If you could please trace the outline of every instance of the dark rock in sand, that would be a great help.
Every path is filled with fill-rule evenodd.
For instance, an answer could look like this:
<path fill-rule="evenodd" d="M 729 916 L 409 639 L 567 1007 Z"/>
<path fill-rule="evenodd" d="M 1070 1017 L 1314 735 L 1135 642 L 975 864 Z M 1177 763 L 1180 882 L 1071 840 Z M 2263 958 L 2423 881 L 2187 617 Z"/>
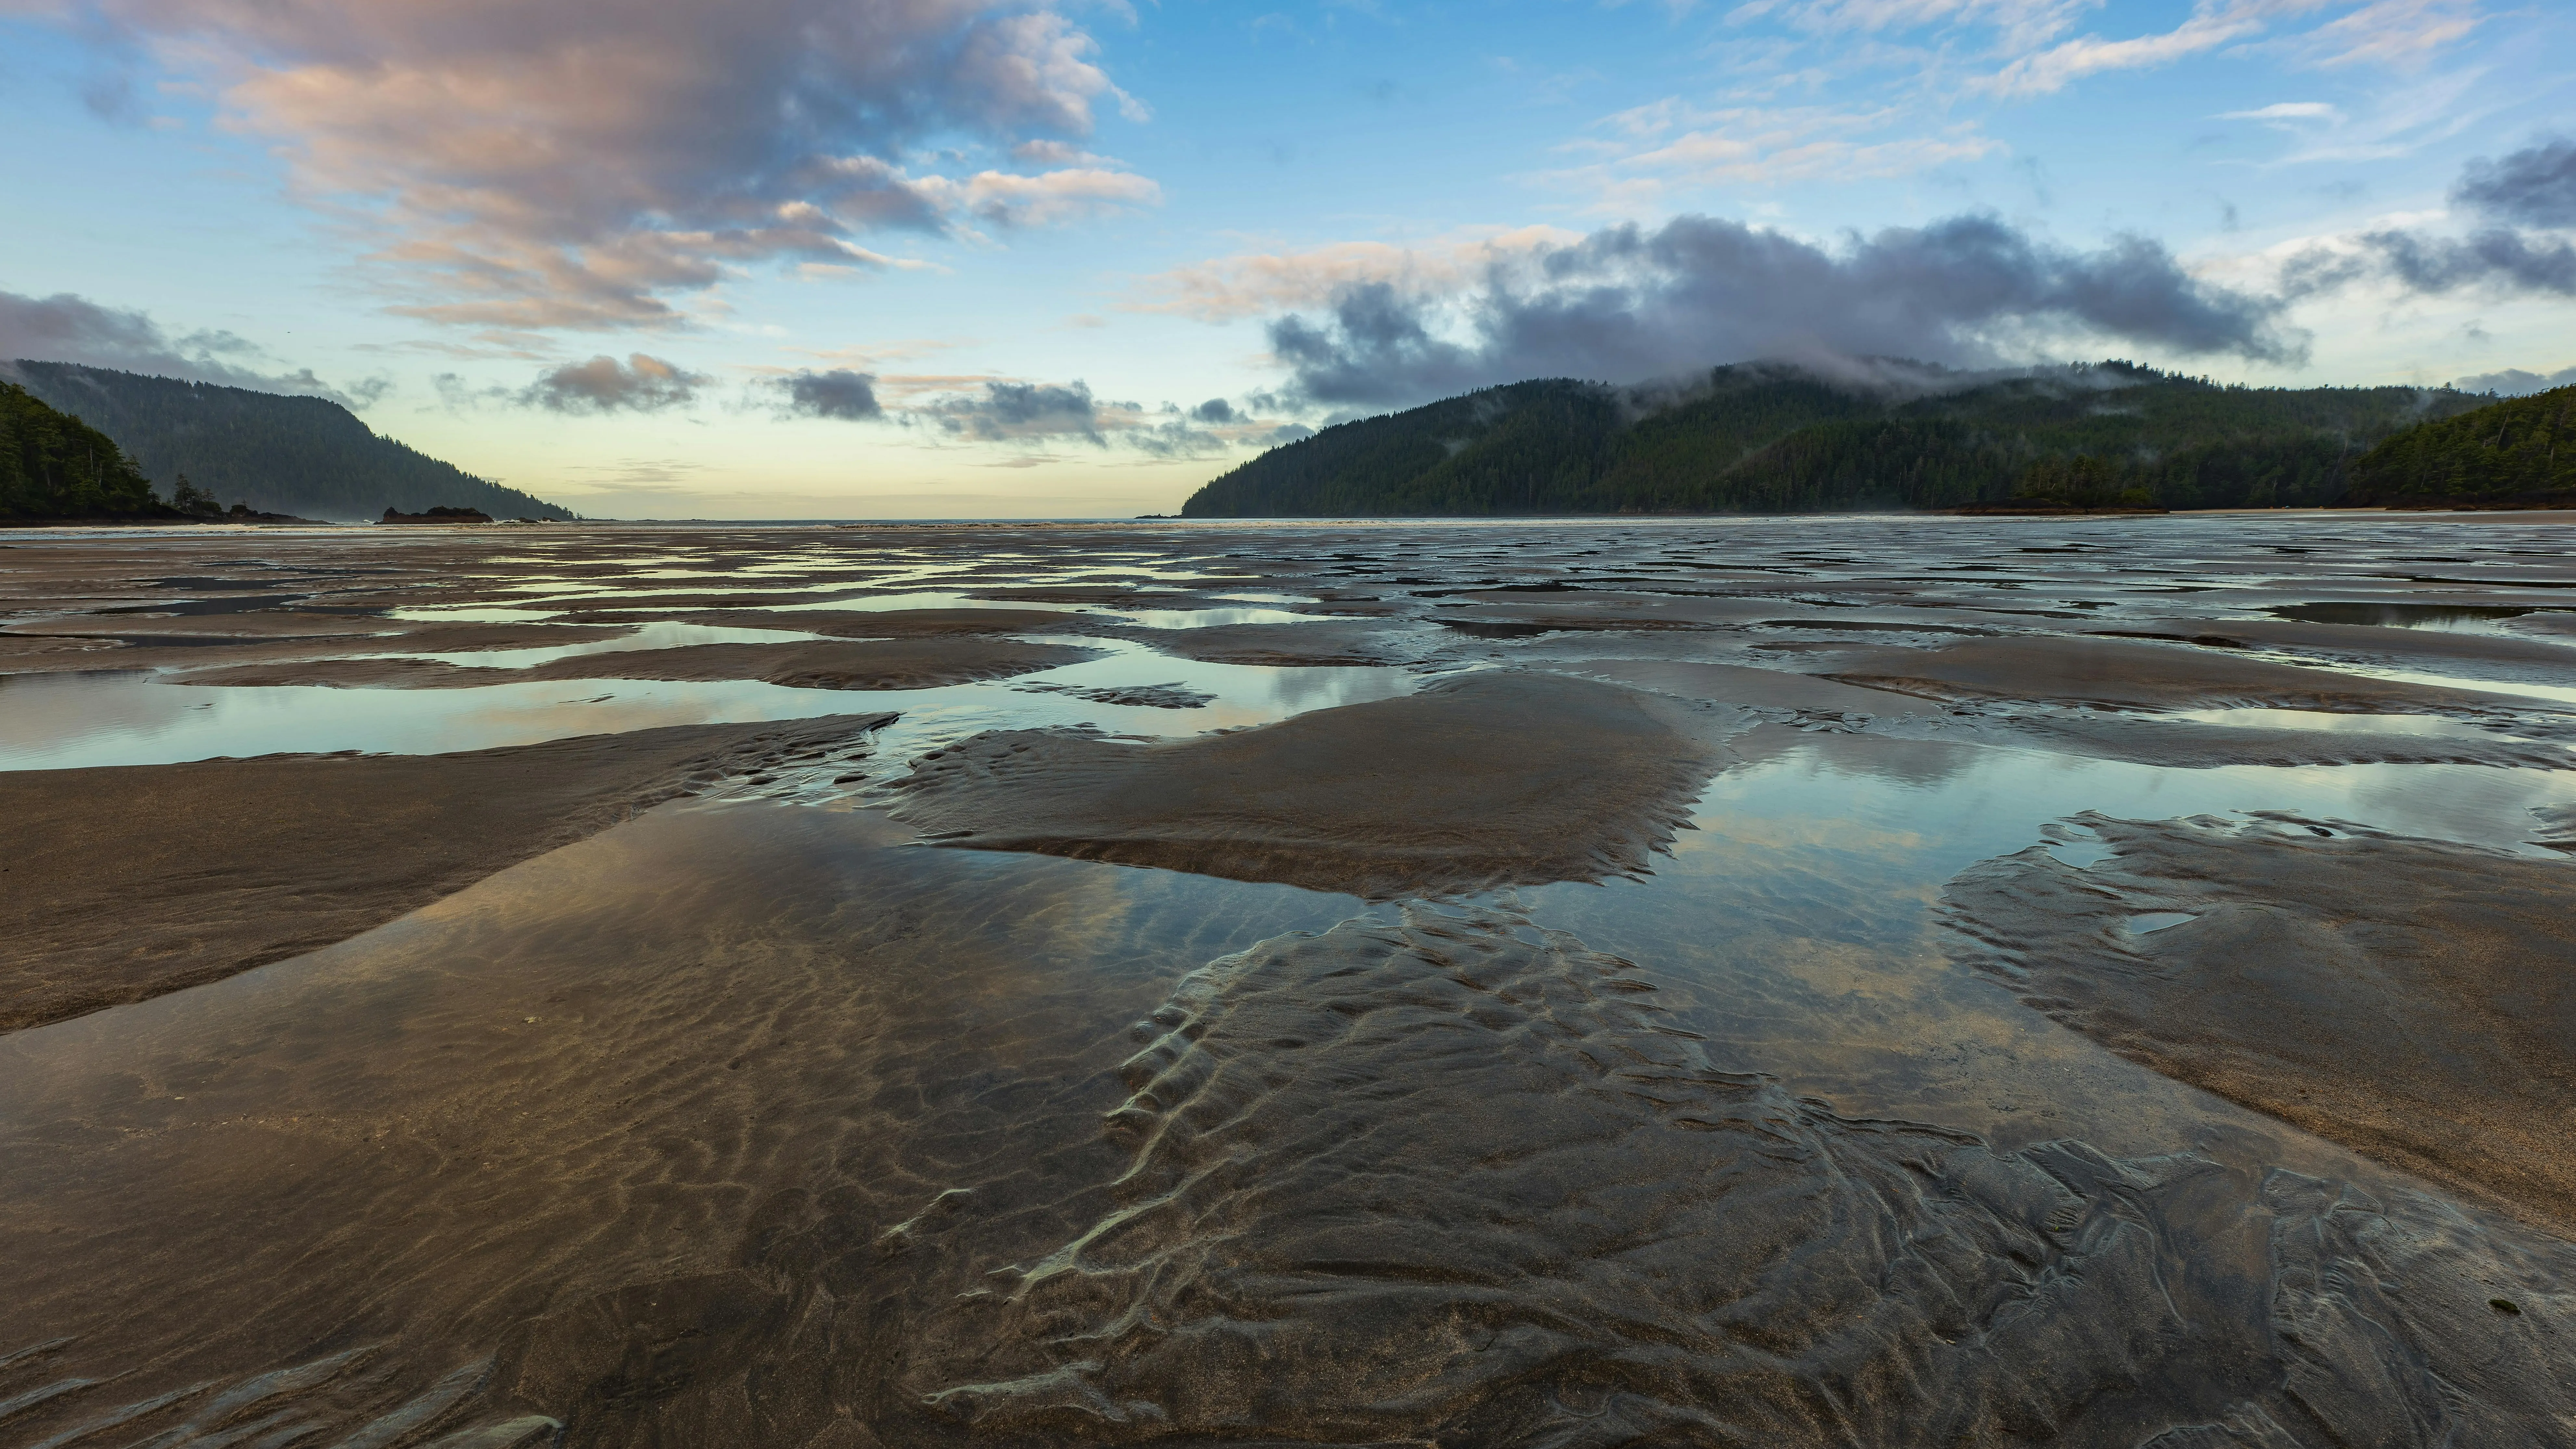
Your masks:
<path fill-rule="evenodd" d="M 122 768 L 0 772 L 0 817 L 42 850 L 13 852 L 0 896 L 0 1031 L 30 1027 L 209 981 L 349 938 L 511 865 L 599 831 L 649 806 L 796 756 L 823 757 L 895 717 L 881 714 L 771 723 L 681 726 L 442 756 L 281 756 Z"/>
<path fill-rule="evenodd" d="M 1133 744 L 1053 731 L 993 731 L 921 759 L 906 782 L 902 817 L 949 845 L 1049 853 L 1377 896 L 1464 891 L 1492 885 L 1594 879 L 1639 870 L 1676 828 L 1712 765 L 1709 751 L 1669 722 L 1670 705 L 1631 690 L 1559 676 L 1487 672 L 1435 684 L 1413 696 L 1312 712 L 1272 726 L 1167 743 Z"/>
<path fill-rule="evenodd" d="M 418 514 L 405 514 L 389 506 L 376 522 L 389 525 L 453 524 L 488 524 L 495 521 L 491 515 L 470 507 L 452 506 L 434 506 Z"/>
<path fill-rule="evenodd" d="M 1945 911 L 1969 962 L 2009 983 L 2031 1006 L 2159 1070 L 2564 1233 L 2576 1232 L 2576 864 L 2282 817 L 2131 822 L 2084 815 L 2076 822 L 2114 849 L 2113 857 L 2077 870 L 2037 847 L 1971 868 L 1948 884 Z"/>

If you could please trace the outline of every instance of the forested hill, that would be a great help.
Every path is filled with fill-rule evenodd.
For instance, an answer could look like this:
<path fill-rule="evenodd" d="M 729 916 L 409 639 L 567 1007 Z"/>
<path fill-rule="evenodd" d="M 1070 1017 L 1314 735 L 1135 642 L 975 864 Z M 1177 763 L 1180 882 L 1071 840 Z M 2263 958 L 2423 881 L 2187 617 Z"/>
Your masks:
<path fill-rule="evenodd" d="M 175 513 L 155 499 L 148 480 L 111 438 L 74 417 L 49 407 L 23 389 L 0 380 L 0 518 L 23 520 L 152 516 Z"/>
<path fill-rule="evenodd" d="M 2110 361 L 1987 381 L 1905 365 L 1920 385 L 1901 395 L 1844 386 L 1778 363 L 1720 367 L 1681 401 L 1661 406 L 1633 391 L 1566 379 L 1503 386 L 1390 415 L 1344 423 L 1266 453 L 1208 483 L 1183 506 L 1191 517 L 1653 512 L 1789 512 L 1876 507 L 1935 508 L 2066 491 L 2065 479 L 2078 478 L 2085 501 L 2188 507 L 2319 505 L 2346 501 L 2353 466 L 2368 449 L 2408 427 L 2489 404 L 2487 397 L 2406 387 L 2287 389 L 2233 387 Z"/>
<path fill-rule="evenodd" d="M 470 506 L 497 517 L 569 519 L 570 511 L 470 474 L 375 433 L 338 403 L 307 396 L 286 396 L 61 363 L 21 361 L 0 366 L 0 376 L 115 439 L 165 497 L 173 495 L 178 474 L 225 505 L 245 501 L 255 510 L 342 521 L 373 519 L 389 508 L 418 514 L 434 506 Z"/>
<path fill-rule="evenodd" d="M 2352 470 L 2352 495 L 2357 502 L 2420 504 L 2576 501 L 2576 385 L 2500 402 L 2407 431 L 2384 442 L 2356 462 Z"/>

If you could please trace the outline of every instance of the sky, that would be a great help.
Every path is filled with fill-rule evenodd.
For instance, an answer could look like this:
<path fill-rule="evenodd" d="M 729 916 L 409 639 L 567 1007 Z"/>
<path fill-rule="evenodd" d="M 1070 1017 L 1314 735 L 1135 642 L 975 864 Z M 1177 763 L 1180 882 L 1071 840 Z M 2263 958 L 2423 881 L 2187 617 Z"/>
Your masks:
<path fill-rule="evenodd" d="M 1663 0 L 991 3 L 965 0 L 0 0 L 0 352 L 338 398 L 384 435 L 597 518 L 1077 517 L 1169 512 L 1208 478 L 1329 423 L 1531 376 L 1648 383 L 1769 356 L 1833 367 L 1882 356 L 1971 368 L 2115 357 L 2252 385 L 2448 384 L 2518 393 L 2576 380 L 2576 6 L 2479 0 Z"/>

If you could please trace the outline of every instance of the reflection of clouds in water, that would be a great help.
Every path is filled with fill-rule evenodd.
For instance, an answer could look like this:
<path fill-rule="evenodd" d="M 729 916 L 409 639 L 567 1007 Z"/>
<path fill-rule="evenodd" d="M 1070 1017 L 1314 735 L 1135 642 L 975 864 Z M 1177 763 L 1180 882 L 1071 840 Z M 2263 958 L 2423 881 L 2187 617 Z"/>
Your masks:
<path fill-rule="evenodd" d="M 2159 718 L 2242 728 L 2288 728 L 2333 733 L 2368 734 L 2395 734 L 2418 737 L 2488 740 L 2516 737 L 2463 720 L 2421 715 L 2367 714 L 2263 708 L 2231 708 L 2166 712 Z"/>
<path fill-rule="evenodd" d="M 672 725 L 774 720 L 894 709 L 905 718 L 885 735 L 879 760 L 897 766 L 912 754 L 986 729 L 1052 727 L 1158 737 L 1269 723 L 1310 710 L 1410 693 L 1416 679 L 1393 668 L 1274 668 L 1173 659 L 1126 640 L 1084 639 L 1104 657 L 1016 678 L 918 690 L 875 691 L 798 689 L 758 682 L 528 681 L 449 689 L 182 686 L 146 673 L 10 676 L 0 696 L 0 766 L 22 769 L 138 764 L 295 752 L 446 753 Z M 433 656 L 466 666 L 739 638 L 752 643 L 780 635 L 665 623 L 631 638 L 548 649 Z M 1037 681 L 1085 686 L 1180 685 L 1214 697 L 1206 707 L 1184 710 L 1113 704 L 1011 687 Z"/>
<path fill-rule="evenodd" d="M 154 677 L 149 671 L 130 672 L 0 675 L 0 750 L 5 750 L 10 763 L 24 769 L 23 757 L 72 741 L 99 734 L 157 735 L 189 719 L 201 719 L 218 711 L 220 697 L 194 701 L 180 690 L 147 687 Z"/>
<path fill-rule="evenodd" d="M 725 643 L 769 644 L 806 641 L 820 637 L 806 632 L 708 626 L 666 621 L 643 624 L 632 634 L 565 645 L 449 653 L 354 657 L 403 657 L 435 660 L 461 666 L 509 669 L 532 667 L 565 658 L 642 650 Z"/>
<path fill-rule="evenodd" d="M 1117 617 L 1152 629 L 1183 629 L 1251 624 L 1298 624 L 1324 621 L 1328 616 L 1296 613 L 1265 607 L 1236 607 L 1232 608 L 1166 609 L 1123 608 L 1112 611 Z"/>
<path fill-rule="evenodd" d="M 2085 810 L 2140 820 L 2270 809 L 2351 820 L 2396 833 L 2511 847 L 2529 838 L 2532 808 L 2576 799 L 2576 774 L 2454 765 L 2235 766 L 2187 770 L 1995 748 L 1924 744 L 1865 736 L 1802 736 L 1714 779 L 1693 812 L 1698 830 L 1677 839 L 1672 870 L 1755 881 L 1794 876 L 1826 881 L 1847 907 L 1877 891 L 1937 884 L 1971 863 L 2038 843 L 2045 825 Z"/>

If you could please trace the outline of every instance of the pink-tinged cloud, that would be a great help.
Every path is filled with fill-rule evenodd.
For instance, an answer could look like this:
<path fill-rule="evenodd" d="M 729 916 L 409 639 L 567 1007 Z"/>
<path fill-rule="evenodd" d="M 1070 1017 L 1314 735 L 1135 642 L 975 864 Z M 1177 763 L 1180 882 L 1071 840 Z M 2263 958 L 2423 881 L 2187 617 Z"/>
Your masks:
<path fill-rule="evenodd" d="M 388 233 L 379 258 L 394 264 L 404 310 L 443 321 L 522 328 L 660 325 L 683 319 L 675 299 L 752 263 L 820 263 L 881 270 L 891 260 L 854 240 L 870 231 L 938 232 L 964 224 L 1043 225 L 1157 198 L 1150 180 L 1090 165 L 1027 176 L 993 172 L 961 181 L 910 172 L 906 159 L 929 142 L 1085 139 L 1101 103 L 1137 111 L 1097 65 L 1097 44 L 1070 20 L 1037 4 L 966 0 L 0 0 L 0 10 L 31 11 L 144 46 L 170 69 L 218 87 L 226 126 L 276 140 L 299 191 L 318 201 L 366 207 Z"/>

